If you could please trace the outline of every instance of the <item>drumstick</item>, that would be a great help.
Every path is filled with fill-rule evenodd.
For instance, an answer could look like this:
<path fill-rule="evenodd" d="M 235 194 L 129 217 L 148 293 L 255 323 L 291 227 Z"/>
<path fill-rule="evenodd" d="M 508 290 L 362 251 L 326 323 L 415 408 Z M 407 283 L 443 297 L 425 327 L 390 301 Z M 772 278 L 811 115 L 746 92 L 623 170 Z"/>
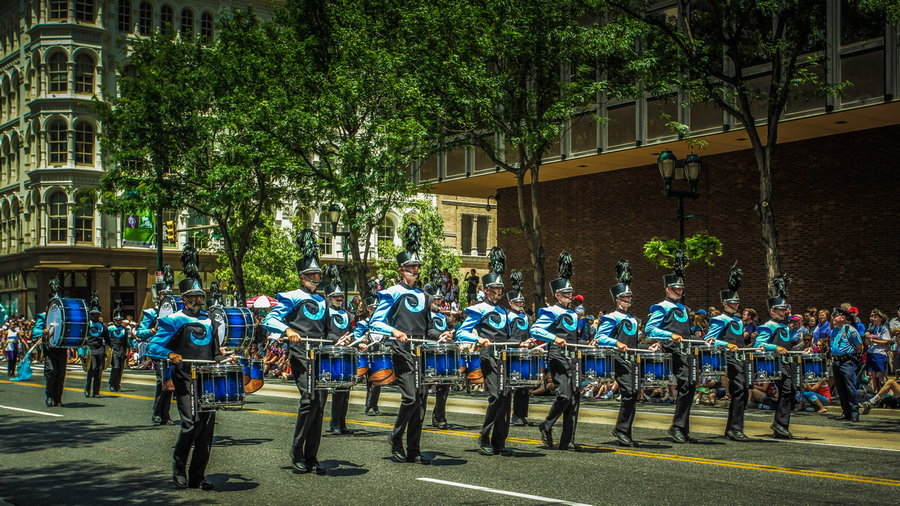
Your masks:
<path fill-rule="evenodd" d="M 193 359 L 192 359 L 182 359 L 181 362 L 190 363 L 216 363 L 216 361 L 214 360 Z"/>
<path fill-rule="evenodd" d="M 687 343 L 708 344 L 708 341 L 704 340 L 692 339 L 682 339 L 682 341 L 680 342 Z"/>

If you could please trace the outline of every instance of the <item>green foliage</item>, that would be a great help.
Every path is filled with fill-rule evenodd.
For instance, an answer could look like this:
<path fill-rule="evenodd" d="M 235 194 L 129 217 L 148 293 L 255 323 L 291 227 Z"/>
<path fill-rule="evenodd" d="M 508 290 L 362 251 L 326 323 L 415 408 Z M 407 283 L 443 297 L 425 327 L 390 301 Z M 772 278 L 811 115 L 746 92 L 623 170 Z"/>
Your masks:
<path fill-rule="evenodd" d="M 297 287 L 299 282 L 296 275 L 295 262 L 301 258 L 298 249 L 293 246 L 294 242 L 290 231 L 284 228 L 273 225 L 270 216 L 254 237 L 254 240 L 246 255 L 244 265 L 244 281 L 247 296 L 268 295 L 291 290 Z M 221 269 L 216 270 L 215 274 L 219 279 L 232 284 L 235 278 L 227 259 L 223 254 L 220 260 Z"/>
<path fill-rule="evenodd" d="M 685 255 L 688 261 L 701 260 L 708 265 L 713 265 L 712 258 L 721 256 L 723 252 L 723 244 L 718 238 L 705 234 L 696 234 L 696 235 L 685 238 Z M 675 239 L 668 240 L 657 237 L 653 237 L 644 244 L 643 249 L 645 257 L 659 267 L 671 268 L 675 254 L 680 248 L 680 242 Z"/>

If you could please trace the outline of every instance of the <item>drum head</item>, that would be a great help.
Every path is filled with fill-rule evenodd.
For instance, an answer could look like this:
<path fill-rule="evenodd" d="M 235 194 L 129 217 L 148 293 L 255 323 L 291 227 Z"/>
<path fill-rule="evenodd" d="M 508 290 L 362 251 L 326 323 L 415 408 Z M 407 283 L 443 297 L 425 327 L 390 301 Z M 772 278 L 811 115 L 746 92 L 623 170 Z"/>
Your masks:
<path fill-rule="evenodd" d="M 180 311 L 178 301 L 172 296 L 165 296 L 161 302 L 158 311 L 158 317 L 163 317 L 168 316 L 177 312 Z"/>
<path fill-rule="evenodd" d="M 48 338 L 48 343 L 52 346 L 58 346 L 63 331 L 64 319 L 64 313 L 61 302 L 57 298 L 50 302 L 50 304 L 46 315 L 45 326 L 46 324 L 45 332 Z"/>
<path fill-rule="evenodd" d="M 217 340 L 219 347 L 223 347 L 227 337 L 227 316 L 222 307 L 217 306 L 209 310 L 209 316 L 212 323 L 213 335 Z"/>

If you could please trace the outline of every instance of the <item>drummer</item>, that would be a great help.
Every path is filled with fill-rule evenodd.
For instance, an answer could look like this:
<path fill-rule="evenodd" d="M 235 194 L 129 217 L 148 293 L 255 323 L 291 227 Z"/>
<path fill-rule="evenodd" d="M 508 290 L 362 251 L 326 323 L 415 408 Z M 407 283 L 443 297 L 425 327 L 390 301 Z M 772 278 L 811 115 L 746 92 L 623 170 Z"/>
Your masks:
<path fill-rule="evenodd" d="M 326 277 L 330 280 L 324 289 L 325 295 L 329 302 L 327 339 L 333 341 L 336 346 L 345 346 L 349 344 L 352 337 L 349 327 L 350 318 L 348 312 L 342 308 L 345 298 L 341 286 L 339 273 L 336 269 L 337 265 L 333 264 L 325 267 Z M 331 407 L 331 418 L 328 433 L 334 435 L 351 435 L 355 432 L 347 427 L 346 417 L 349 405 L 350 390 L 337 390 L 333 392 Z"/>
<path fill-rule="evenodd" d="M 480 358 L 485 380 L 485 388 L 488 394 L 488 403 L 482 428 L 480 432 L 480 454 L 485 455 L 497 455 L 510 456 L 514 453 L 505 446 L 509 430 L 510 388 L 502 383 L 502 373 L 501 360 L 495 343 L 505 343 L 509 341 L 507 329 L 507 311 L 498 304 L 504 293 L 504 284 L 501 276 L 504 271 L 505 257 L 503 250 L 498 247 L 493 247 L 489 254 L 490 273 L 482 277 L 482 284 L 485 290 L 485 301 L 466 308 L 464 320 L 457 333 L 457 342 L 476 343 L 481 347 Z"/>
<path fill-rule="evenodd" d="M 679 251 L 676 255 L 673 273 L 664 276 L 665 291 L 666 295 L 665 299 L 650 308 L 651 313 L 645 326 L 645 334 L 649 340 L 661 341 L 663 352 L 672 354 L 672 366 L 676 381 L 677 394 L 673 420 L 669 433 L 675 443 L 683 444 L 697 442 L 690 434 L 690 410 L 694 399 L 696 387 L 690 373 L 690 356 L 681 347 L 682 340 L 691 335 L 689 317 L 689 309 L 682 304 L 685 288 L 683 268 L 684 262 L 683 252 Z"/>
<path fill-rule="evenodd" d="M 121 301 L 117 301 L 116 306 L 113 311 L 113 324 L 109 325 L 108 330 L 111 352 L 112 350 L 111 368 L 109 378 L 109 387 L 110 391 L 115 392 L 121 391 L 121 380 L 126 358 L 126 353 L 128 345 L 129 329 L 123 325 L 123 316 L 121 306 Z"/>
<path fill-rule="evenodd" d="M 314 389 L 315 375 L 313 362 L 309 357 L 310 345 L 307 339 L 323 341 L 328 331 L 328 309 L 325 299 L 315 291 L 322 280 L 322 271 L 318 262 L 318 246 L 314 232 L 305 228 L 298 234 L 297 243 L 301 251 L 302 258 L 295 263 L 302 285 L 300 289 L 276 295 L 278 303 L 267 315 L 262 323 L 268 331 L 284 335 L 289 341 L 289 357 L 292 375 L 300 395 L 298 414 L 291 447 L 292 468 L 299 473 L 326 474 L 326 470 L 318 464 L 317 454 L 321 439 L 324 406 L 327 401 L 328 391 Z"/>
<path fill-rule="evenodd" d="M 197 272 L 196 277 L 184 278 L 179 284 L 184 309 L 158 319 L 156 330 L 148 345 L 148 356 L 159 359 L 168 359 L 173 365 L 172 381 L 174 385 L 176 402 L 181 421 L 179 435 L 174 447 L 173 458 L 173 481 L 178 488 L 197 488 L 211 491 L 215 486 L 204 477 L 211 450 L 216 416 L 215 411 L 198 412 L 191 394 L 192 388 L 196 389 L 198 385 L 192 385 L 192 365 L 182 360 L 220 361 L 224 358 L 220 353 L 210 319 L 202 309 L 206 297 Z M 193 454 L 188 468 L 188 458 L 193 446 Z"/>
<path fill-rule="evenodd" d="M 529 331 L 530 322 L 529 318 L 524 312 L 525 299 L 522 292 L 523 278 L 521 271 L 514 271 L 510 277 L 511 289 L 506 296 L 508 304 L 507 315 L 507 330 L 508 340 L 512 342 L 518 342 L 521 347 L 528 348 L 534 346 L 535 342 L 530 336 Z M 527 419 L 528 413 L 530 389 L 526 388 L 516 388 L 513 392 L 511 424 L 519 426 L 530 425 Z"/>
<path fill-rule="evenodd" d="M 86 377 L 86 382 L 84 390 L 85 397 L 100 398 L 100 387 L 105 358 L 105 347 L 109 345 L 109 333 L 107 327 L 102 323 L 101 310 L 99 303 L 99 297 L 95 291 L 91 298 L 90 318 L 91 322 L 88 328 L 87 345 L 90 355 L 89 367 Z"/>
<path fill-rule="evenodd" d="M 174 282 L 172 277 L 171 266 L 166 264 L 164 270 L 164 278 L 173 281 L 156 283 L 155 287 L 157 295 L 156 306 L 143 309 L 140 322 L 135 332 L 136 339 L 147 342 L 154 336 L 157 330 L 158 308 L 165 297 L 173 295 L 170 282 Z M 152 424 L 165 425 L 171 423 L 170 409 L 172 397 L 172 391 L 164 389 L 163 362 L 159 360 L 153 360 L 156 380 L 156 386 L 151 418 Z"/>
<path fill-rule="evenodd" d="M 449 326 L 447 316 L 440 311 L 444 296 L 439 287 L 440 277 L 439 270 L 436 277 L 432 272 L 432 283 L 425 289 L 430 296 L 430 324 L 427 336 L 429 340 L 441 343 L 448 343 L 453 341 L 453 328 Z M 435 401 L 432 411 L 432 426 L 441 429 L 445 429 L 449 427 L 446 417 L 446 405 L 449 395 L 451 384 L 437 384 L 435 388 Z M 428 392 L 426 389 L 424 401 L 427 407 Z"/>
<path fill-rule="evenodd" d="M 783 358 L 779 361 L 781 377 L 774 382 L 779 396 L 772 428 L 774 437 L 784 439 L 791 439 L 793 436 L 789 429 L 791 413 L 794 407 L 796 389 L 795 378 L 796 364 L 787 359 L 788 350 L 800 341 L 800 337 L 792 334 L 785 322 L 790 312 L 790 306 L 787 301 L 787 289 L 788 278 L 782 274 L 773 279 L 777 295 L 768 299 L 768 305 L 770 317 L 768 321 L 757 328 L 758 334 L 754 345 L 768 351 L 775 351 Z"/>
<path fill-rule="evenodd" d="M 46 328 L 46 313 L 41 313 L 36 316 L 36 322 L 32 334 L 33 338 L 43 337 L 44 356 L 45 402 L 48 407 L 61 406 L 61 398 L 63 393 L 67 368 L 68 348 L 50 346 L 49 333 Z M 58 297 L 59 281 L 56 277 L 50 280 L 50 300 Z"/>
<path fill-rule="evenodd" d="M 559 443 L 559 450 L 579 450 L 573 443 L 580 400 L 575 368 L 565 353 L 567 344 L 577 343 L 577 314 L 571 309 L 574 289 L 569 281 L 573 273 L 572 259 L 568 252 L 562 252 L 558 260 L 558 277 L 549 284 L 557 304 L 538 309 L 537 318 L 530 330 L 531 337 L 548 345 L 548 364 L 553 380 L 557 385 L 556 398 L 545 419 L 539 426 L 542 442 L 549 448 L 553 448 L 554 443 L 552 429 L 558 418 L 563 415 L 563 428 Z"/>
<path fill-rule="evenodd" d="M 413 355 L 411 338 L 423 340 L 427 333 L 430 323 L 427 309 L 430 305 L 424 292 L 416 287 L 421 263 L 419 248 L 420 229 L 417 223 L 409 223 L 404 232 L 407 247 L 396 256 L 400 278 L 399 283 L 378 293 L 378 305 L 370 321 L 370 331 L 384 334 L 393 338 L 388 342 L 393 352 L 393 361 L 396 377 L 396 385 L 400 391 L 401 403 L 389 440 L 391 454 L 397 461 L 430 464 L 430 459 L 422 455 L 420 446 L 422 427 L 425 412 L 424 391 L 418 376 L 418 358 Z M 404 433 L 407 437 L 407 447 L 402 446 Z"/>
<path fill-rule="evenodd" d="M 749 396 L 748 381 L 746 374 L 746 362 L 737 352 L 743 341 L 744 330 L 740 308 L 740 299 L 738 293 L 741 283 L 742 272 L 735 264 L 731 269 L 728 281 L 728 290 L 720 291 L 723 313 L 710 319 L 710 325 L 706 338 L 711 345 L 727 347 L 728 351 L 726 355 L 728 386 L 729 394 L 731 398 L 725 432 L 725 437 L 734 441 L 745 442 L 751 439 L 743 433 L 744 421 L 744 415 Z"/>
<path fill-rule="evenodd" d="M 612 432 L 621 446 L 632 447 L 637 445 L 632 437 L 632 429 L 639 392 L 639 381 L 635 362 L 623 353 L 638 348 L 638 334 L 639 322 L 627 312 L 633 303 L 633 294 L 630 287 L 632 277 L 630 263 L 626 260 L 620 260 L 616 266 L 618 283 L 609 290 L 616 305 L 616 310 L 602 316 L 592 344 L 602 346 L 615 347 L 619 353 L 614 356 L 615 376 L 621 398 L 621 402 L 616 424 Z M 650 346 L 650 351 L 658 351 L 661 346 L 658 342 Z"/>

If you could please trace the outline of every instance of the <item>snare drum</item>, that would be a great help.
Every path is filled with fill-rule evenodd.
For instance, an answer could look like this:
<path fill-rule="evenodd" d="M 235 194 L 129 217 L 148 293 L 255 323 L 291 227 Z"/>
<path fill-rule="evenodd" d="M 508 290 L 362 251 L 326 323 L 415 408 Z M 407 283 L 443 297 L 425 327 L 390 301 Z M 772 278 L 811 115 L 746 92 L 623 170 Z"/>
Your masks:
<path fill-rule="evenodd" d="M 195 392 L 198 407 L 200 411 L 212 411 L 226 407 L 241 407 L 244 403 L 243 368 L 235 364 L 193 364 L 192 371 L 192 376 L 197 379 L 197 392 Z"/>
<path fill-rule="evenodd" d="M 169 295 L 165 295 L 161 301 L 158 308 L 158 316 L 159 318 L 171 315 L 184 309 L 184 305 L 181 296 Z"/>
<path fill-rule="evenodd" d="M 752 377 L 754 382 L 767 382 L 779 380 L 782 376 L 780 367 L 781 359 L 780 355 L 774 351 L 755 353 L 751 354 L 752 366 Z"/>
<path fill-rule="evenodd" d="M 467 352 L 461 354 L 461 364 L 460 369 L 464 371 L 466 379 L 469 384 L 481 384 L 485 381 L 481 365 L 480 354 L 478 353 Z"/>
<path fill-rule="evenodd" d="M 505 353 L 505 359 L 507 367 L 508 381 L 509 386 L 513 388 L 532 388 L 540 385 L 543 371 L 546 367 L 546 361 L 543 353 L 529 349 L 521 348 L 519 349 L 508 349 Z"/>
<path fill-rule="evenodd" d="M 72 298 L 54 298 L 49 305 L 46 317 L 46 332 L 48 336 L 48 342 L 51 347 L 76 348 L 84 345 L 90 324 L 88 308 L 85 300 Z"/>
<path fill-rule="evenodd" d="M 615 373 L 614 358 L 616 351 L 611 348 L 581 349 L 579 355 L 582 372 L 582 380 L 592 382 L 611 382 L 615 380 Z"/>
<path fill-rule="evenodd" d="M 699 378 L 717 380 L 723 375 L 727 374 L 727 364 L 724 351 L 721 347 L 713 346 L 698 346 L 693 348 L 694 353 L 696 357 Z"/>
<path fill-rule="evenodd" d="M 457 345 L 448 343 L 425 343 L 417 347 L 417 354 L 421 355 L 423 366 L 422 375 L 424 384 L 451 384 L 456 382 L 460 378 L 459 366 L 459 350 Z"/>
<path fill-rule="evenodd" d="M 213 332 L 217 338 L 220 347 L 246 349 L 252 344 L 256 326 L 253 314 L 249 309 L 245 308 L 215 306 L 209 310 L 209 315 L 212 322 Z"/>
<path fill-rule="evenodd" d="M 264 384 L 264 374 L 262 360 L 243 358 L 239 360 L 243 370 L 243 388 L 245 393 L 253 393 L 259 390 Z"/>
<path fill-rule="evenodd" d="M 809 354 L 805 355 L 800 355 L 800 375 L 802 383 L 807 384 L 814 384 L 827 379 L 828 375 L 827 358 L 826 354 Z"/>
<path fill-rule="evenodd" d="M 672 370 L 672 356 L 668 353 L 642 353 L 637 355 L 642 385 L 660 387 L 675 384 L 676 382 Z"/>
<path fill-rule="evenodd" d="M 393 366 L 393 357 L 392 352 L 386 351 L 377 351 L 364 354 L 367 361 L 368 378 L 371 383 L 376 386 L 384 386 L 392 384 L 396 380 L 396 376 Z"/>
<path fill-rule="evenodd" d="M 346 390 L 356 384 L 356 377 L 358 353 L 356 348 L 337 346 L 322 346 L 313 351 L 313 355 L 315 362 L 316 378 L 315 389 Z"/>

